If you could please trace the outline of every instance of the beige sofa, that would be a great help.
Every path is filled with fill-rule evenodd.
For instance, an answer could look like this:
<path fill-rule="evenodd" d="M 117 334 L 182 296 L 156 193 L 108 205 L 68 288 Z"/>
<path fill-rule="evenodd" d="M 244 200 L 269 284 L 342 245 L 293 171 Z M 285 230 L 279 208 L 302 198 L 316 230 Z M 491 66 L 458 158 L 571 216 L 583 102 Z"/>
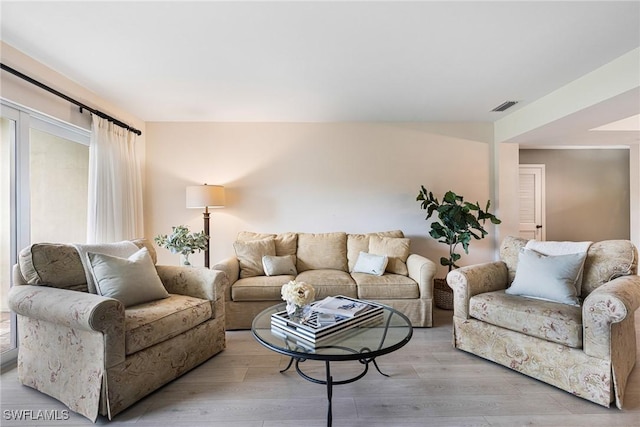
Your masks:
<path fill-rule="evenodd" d="M 208 359 L 225 348 L 223 289 L 227 279 L 223 273 L 201 268 L 154 266 L 162 284 L 156 283 L 167 297 L 125 308 L 120 300 L 89 293 L 83 264 L 75 246 L 60 244 L 34 244 L 21 252 L 18 265 L 14 266 L 14 284 L 9 295 L 10 308 L 18 315 L 18 378 L 21 383 L 58 399 L 71 409 L 94 421 L 99 413 L 111 418 L 138 400 Z M 148 249 L 146 271 L 153 271 L 156 253 L 147 241 L 134 241 L 133 250 L 144 247 Z"/>
<path fill-rule="evenodd" d="M 249 329 L 256 314 L 268 307 L 281 302 L 281 286 L 291 280 L 302 281 L 310 284 L 315 288 L 317 300 L 332 295 L 341 295 L 375 301 L 394 307 L 408 316 L 415 327 L 432 327 L 433 293 L 433 280 L 437 266 L 428 259 L 416 254 L 410 254 L 408 239 L 399 231 L 364 234 L 349 234 L 342 232 L 314 234 L 310 233 L 292 233 L 272 234 L 240 232 L 234 246 L 237 255 L 215 264 L 212 268 L 224 271 L 230 280 L 225 292 L 226 329 Z M 361 252 L 372 253 L 389 256 L 386 271 L 382 276 L 352 272 Z M 290 257 L 294 267 L 289 273 L 269 276 L 264 273 L 263 256 Z"/>
<path fill-rule="evenodd" d="M 519 253 L 528 241 L 510 236 L 502 243 L 500 251 L 501 261 L 460 268 L 449 273 L 446 280 L 454 292 L 454 343 L 456 348 L 472 353 L 567 391 L 575 395 L 607 407 L 615 400 L 617 407 L 622 407 L 626 382 L 636 360 L 636 332 L 634 322 L 634 311 L 640 306 L 640 278 L 637 274 L 637 250 L 630 241 L 616 240 L 593 243 L 588 250 L 583 272 L 581 298 L 578 306 L 508 294 L 504 291 L 514 282 L 519 262 Z"/>

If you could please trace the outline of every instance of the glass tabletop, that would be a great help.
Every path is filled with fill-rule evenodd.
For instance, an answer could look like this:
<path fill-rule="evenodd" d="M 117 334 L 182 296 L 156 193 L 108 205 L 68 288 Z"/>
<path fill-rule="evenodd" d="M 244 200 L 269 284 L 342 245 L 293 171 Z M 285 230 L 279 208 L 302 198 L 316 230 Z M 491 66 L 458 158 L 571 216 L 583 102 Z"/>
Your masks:
<path fill-rule="evenodd" d="M 263 345 L 272 350 L 295 358 L 336 361 L 343 360 L 358 360 L 364 357 L 370 359 L 396 350 L 408 343 L 412 336 L 412 327 L 408 318 L 403 314 L 389 306 L 383 305 L 382 315 L 376 322 L 357 326 L 333 335 L 315 344 L 298 338 L 292 335 L 283 333 L 276 328 L 272 330 L 271 319 L 272 314 L 284 311 L 287 304 L 284 303 L 265 309 L 254 318 L 251 330 L 254 337 Z"/>

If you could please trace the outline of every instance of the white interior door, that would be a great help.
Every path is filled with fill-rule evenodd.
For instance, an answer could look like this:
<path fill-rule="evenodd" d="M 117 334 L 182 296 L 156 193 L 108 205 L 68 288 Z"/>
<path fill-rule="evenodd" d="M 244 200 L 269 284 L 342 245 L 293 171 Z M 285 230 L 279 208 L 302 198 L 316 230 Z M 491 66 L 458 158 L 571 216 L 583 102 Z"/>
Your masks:
<path fill-rule="evenodd" d="M 545 196 L 545 165 L 539 164 L 519 165 L 519 214 L 520 218 L 519 231 L 520 237 L 528 239 L 546 240 L 545 223 L 545 208 L 544 204 Z"/>

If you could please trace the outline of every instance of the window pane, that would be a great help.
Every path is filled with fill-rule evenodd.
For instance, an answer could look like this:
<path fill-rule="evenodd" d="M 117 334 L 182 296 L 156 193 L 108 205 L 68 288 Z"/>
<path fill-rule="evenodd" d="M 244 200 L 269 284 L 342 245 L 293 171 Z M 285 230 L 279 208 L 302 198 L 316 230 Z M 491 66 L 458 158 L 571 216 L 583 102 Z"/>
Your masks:
<path fill-rule="evenodd" d="M 89 147 L 42 131 L 30 129 L 30 226 L 31 242 L 82 243 L 86 240 Z"/>

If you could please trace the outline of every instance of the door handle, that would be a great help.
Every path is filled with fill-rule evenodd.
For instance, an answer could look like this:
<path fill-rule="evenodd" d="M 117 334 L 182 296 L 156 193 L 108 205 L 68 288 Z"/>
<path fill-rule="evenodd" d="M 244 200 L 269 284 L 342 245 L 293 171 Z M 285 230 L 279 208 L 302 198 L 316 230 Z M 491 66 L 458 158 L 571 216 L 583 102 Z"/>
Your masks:
<path fill-rule="evenodd" d="M 542 225 L 536 225 L 536 229 L 541 229 L 542 227 Z"/>

